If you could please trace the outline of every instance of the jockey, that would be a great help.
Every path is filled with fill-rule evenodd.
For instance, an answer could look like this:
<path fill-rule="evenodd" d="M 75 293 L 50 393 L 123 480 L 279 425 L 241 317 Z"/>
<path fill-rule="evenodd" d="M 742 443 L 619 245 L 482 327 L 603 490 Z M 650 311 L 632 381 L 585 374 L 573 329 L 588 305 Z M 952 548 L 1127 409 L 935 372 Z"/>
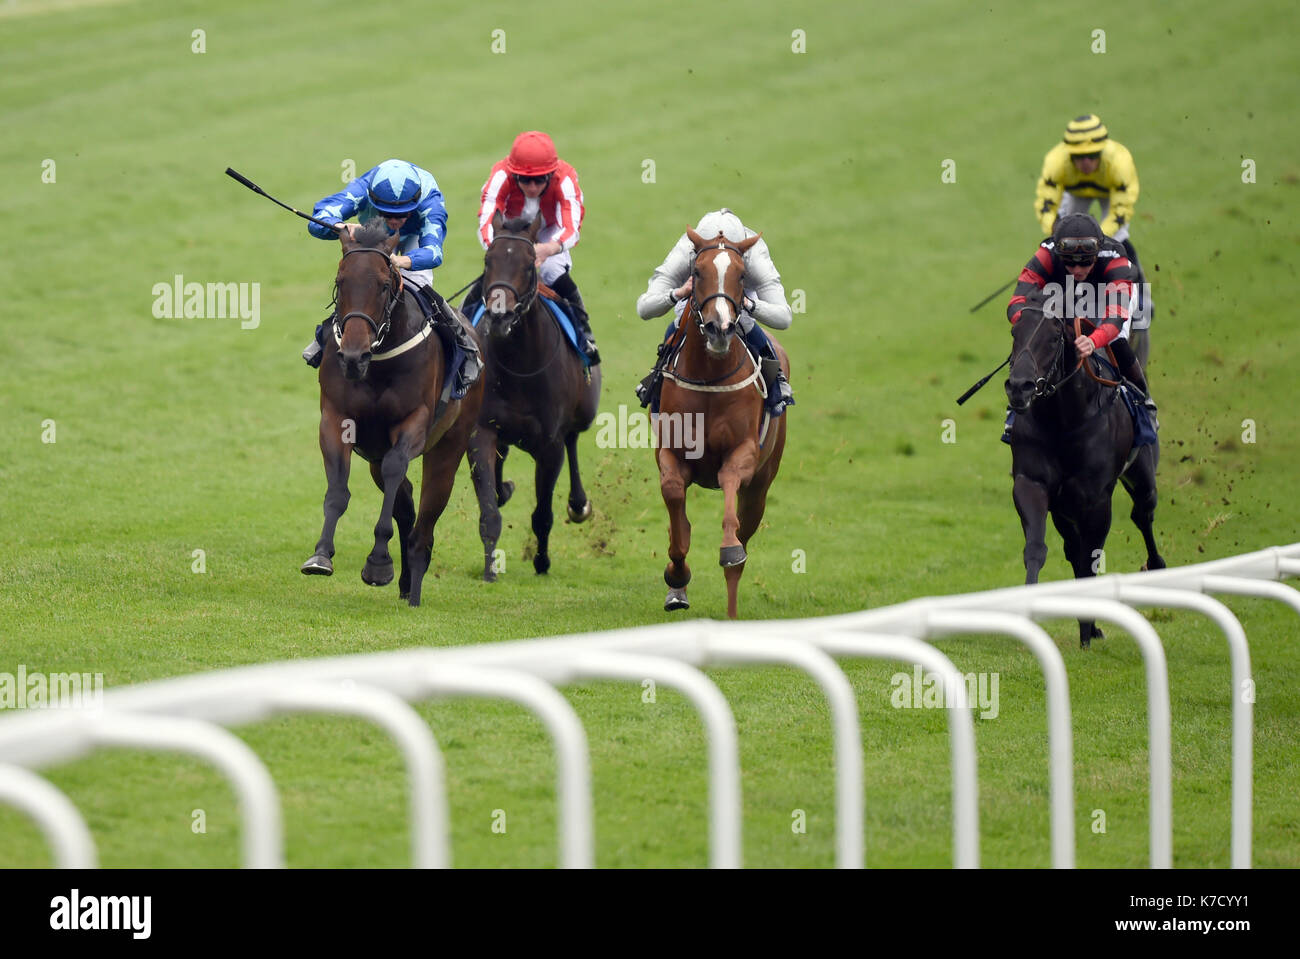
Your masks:
<path fill-rule="evenodd" d="M 744 254 L 745 282 L 743 308 L 737 323 L 750 350 L 759 359 L 768 390 L 768 406 L 773 416 L 778 416 L 794 401 L 790 386 L 767 336 L 757 327 L 756 320 L 773 329 L 783 330 L 791 327 L 792 315 L 781 280 L 765 241 L 761 239 Z M 675 318 L 667 332 L 665 343 L 670 339 L 688 304 L 693 286 L 694 245 L 684 232 L 660 266 L 655 269 L 646 290 L 637 301 L 637 312 L 644 321 L 660 316 L 673 307 Z M 731 210 L 724 208 L 701 217 L 695 232 L 709 240 L 721 233 L 732 243 L 738 243 L 757 234 L 745 226 Z M 636 389 L 644 407 L 658 391 L 661 372 L 657 367 Z"/>
<path fill-rule="evenodd" d="M 1122 244 L 1105 236 L 1096 220 L 1086 213 L 1072 213 L 1058 218 L 1053 235 L 1042 243 L 1022 271 L 1006 312 L 1010 323 L 1016 324 L 1031 297 L 1049 314 L 1083 317 L 1096 326 L 1091 335 L 1078 335 L 1073 344 L 1082 359 L 1107 346 L 1113 351 L 1122 375 L 1140 390 L 1144 404 L 1153 414 L 1156 409 L 1139 362 L 1128 343 L 1136 270 L 1127 258 Z M 1009 443 L 1014 412 L 1009 409 L 1002 440 Z M 1053 309 L 1053 299 L 1061 310 Z"/>
<path fill-rule="evenodd" d="M 455 313 L 433 288 L 433 269 L 443 263 L 443 245 L 447 215 L 442 196 L 431 173 L 405 161 L 390 158 L 352 181 L 340 192 L 324 198 L 314 206 L 313 216 L 327 223 L 340 223 L 355 215 L 361 225 L 383 219 L 390 234 L 400 233 L 399 251 L 391 256 L 392 264 L 401 271 L 404 285 L 427 296 L 445 328 L 449 329 L 467 358 L 460 372 L 457 387 L 467 389 L 479 376 L 482 366 L 474 336 L 458 321 Z M 303 358 L 312 367 L 319 367 L 323 349 L 323 329 L 318 325 L 315 339 L 303 352 Z M 307 228 L 311 235 L 324 240 L 338 239 L 338 232 L 310 223 Z M 344 224 L 341 228 L 355 233 L 358 224 Z"/>
<path fill-rule="evenodd" d="M 576 170 L 558 157 L 552 138 L 539 131 L 526 131 L 517 136 L 508 155 L 493 166 L 482 189 L 478 234 L 481 245 L 487 250 L 493 239 L 492 217 L 499 210 L 507 219 L 521 217 L 531 221 L 540 215 L 543 220 L 536 246 L 536 261 L 540 282 L 552 288 L 568 305 L 585 343 L 584 350 L 593 365 L 599 365 L 600 359 L 583 300 L 571 274 L 572 260 L 570 252 L 577 244 L 584 213 L 583 197 Z M 482 301 L 481 280 L 473 285 L 462 305 L 462 310 L 470 319 Z"/>
<path fill-rule="evenodd" d="M 1139 192 L 1138 174 L 1129 149 L 1109 138 L 1107 128 L 1096 114 L 1076 117 L 1068 125 L 1062 140 L 1047 153 L 1036 191 L 1034 211 L 1044 235 L 1052 234 L 1056 219 L 1075 213 L 1088 213 L 1094 200 L 1098 201 L 1101 227 L 1104 234 L 1123 244 L 1128 259 L 1136 271 L 1139 297 L 1131 322 L 1136 350 L 1142 363 L 1146 363 L 1148 330 L 1153 314 L 1144 273 L 1128 235 Z"/>

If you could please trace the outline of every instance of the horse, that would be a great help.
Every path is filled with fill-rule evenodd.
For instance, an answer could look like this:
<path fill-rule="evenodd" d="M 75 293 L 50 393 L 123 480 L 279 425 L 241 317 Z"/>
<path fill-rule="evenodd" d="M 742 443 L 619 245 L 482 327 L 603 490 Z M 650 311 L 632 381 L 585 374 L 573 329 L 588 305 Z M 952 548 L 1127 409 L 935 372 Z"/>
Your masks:
<path fill-rule="evenodd" d="M 660 409 L 655 421 L 660 489 L 669 515 L 670 541 L 664 579 L 669 588 L 663 609 L 669 611 L 689 608 L 686 591 L 692 573 L 686 561 L 691 529 L 685 508 L 688 485 L 722 490 L 724 499 L 723 536 L 719 556 L 727 587 L 727 616 L 734 620 L 738 615 L 738 587 L 747 559 L 746 547 L 763 518 L 768 490 L 779 468 L 786 438 L 786 416 L 766 420 L 761 368 L 737 333 L 743 295 L 744 253 L 758 241 L 760 234 L 733 245 L 722 235 L 706 240 L 690 228 L 686 232 L 695 249 L 691 299 L 680 320 L 660 396 Z M 783 348 L 772 340 L 782 371 L 789 377 L 789 360 Z M 688 442 L 692 429 L 699 442 Z"/>
<path fill-rule="evenodd" d="M 550 568 L 549 539 L 553 524 L 552 497 L 567 452 L 570 486 L 566 512 L 571 522 L 582 523 L 592 516 L 592 505 L 581 482 L 577 448 L 578 434 L 588 429 L 597 414 L 601 385 L 601 367 L 589 368 L 566 343 L 566 338 L 541 298 L 551 292 L 539 280 L 534 257 L 541 219 L 504 218 L 498 210 L 493 219 L 494 238 L 484 257 L 482 333 L 486 356 L 483 378 L 488 384 L 468 453 L 480 514 L 480 534 L 484 551 L 484 581 L 496 581 L 495 547 L 501 533 L 501 508 L 511 497 L 515 484 L 502 479 L 505 461 L 510 445 L 529 453 L 535 461 L 536 506 L 530 520 L 538 545 L 532 563 L 537 574 L 547 574 Z"/>
<path fill-rule="evenodd" d="M 1025 536 L 1024 559 L 1027 584 L 1036 583 L 1046 558 L 1045 529 L 1048 512 L 1063 539 L 1065 553 L 1077 579 L 1097 575 L 1111 523 L 1112 495 L 1118 478 L 1134 502 L 1130 517 L 1143 536 L 1148 555 L 1143 569 L 1165 568 L 1154 538 L 1153 525 L 1157 496 L 1158 443 L 1133 448 L 1134 430 L 1131 416 L 1119 398 L 1118 382 L 1098 376 L 1091 362 L 1077 356 L 1073 341 L 1082 330 L 1079 319 L 1049 318 L 1038 305 L 1027 305 L 1013 329 L 1013 355 L 1005 390 L 1016 416 L 1011 433 L 1013 498 Z M 1080 644 L 1086 650 L 1092 639 L 1104 636 L 1092 621 L 1079 620 Z"/>
<path fill-rule="evenodd" d="M 443 401 L 446 372 L 445 351 L 390 259 L 400 238 L 380 225 L 340 234 L 343 252 L 335 280 L 336 318 L 328 331 L 319 374 L 321 415 L 319 437 L 328 486 L 324 499 L 324 525 L 313 555 L 300 568 L 305 575 L 333 575 L 334 528 L 348 505 L 350 457 L 354 450 L 369 463 L 371 476 L 384 495 L 373 547 L 362 569 L 362 580 L 371 586 L 385 586 L 393 580 L 393 563 L 388 546 L 395 518 L 399 533 L 401 568 L 398 591 L 411 607 L 420 606 L 422 580 L 430 563 L 434 526 L 446 506 L 461 457 L 465 454 L 482 402 L 482 383 L 477 381 L 463 399 Z M 422 485 L 418 518 L 407 473 L 410 460 L 423 455 Z"/>

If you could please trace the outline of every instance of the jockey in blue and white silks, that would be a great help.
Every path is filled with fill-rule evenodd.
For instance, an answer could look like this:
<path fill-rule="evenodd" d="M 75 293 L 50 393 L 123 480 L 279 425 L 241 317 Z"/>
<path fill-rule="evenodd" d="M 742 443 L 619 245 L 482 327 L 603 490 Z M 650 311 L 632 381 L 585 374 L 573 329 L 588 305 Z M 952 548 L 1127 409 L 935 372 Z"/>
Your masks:
<path fill-rule="evenodd" d="M 341 224 L 355 215 L 361 225 L 382 224 L 390 235 L 397 233 L 401 239 L 390 260 L 401 271 L 405 285 L 429 301 L 439 322 L 448 328 L 467 358 L 458 375 L 457 395 L 462 395 L 482 371 L 476 341 L 433 287 L 433 269 L 442 264 L 447 212 L 434 175 L 407 161 L 389 159 L 351 181 L 343 190 L 318 201 L 313 210 L 314 217 L 328 224 Z M 318 367 L 323 353 L 323 329 L 318 325 L 315 338 L 302 353 L 304 359 L 311 367 Z M 338 239 L 338 231 L 311 222 L 307 228 L 311 235 L 324 240 Z M 341 228 L 354 229 L 350 223 Z"/>
<path fill-rule="evenodd" d="M 339 223 L 355 216 L 361 225 L 397 214 L 407 217 L 397 232 L 402 236 L 397 251 L 410 259 L 407 280 L 416 279 L 416 286 L 432 285 L 432 270 L 442 264 L 447 215 L 442 195 L 432 174 L 410 163 L 391 158 L 351 181 L 344 189 L 319 201 L 313 209 L 313 216 L 327 223 Z M 309 223 L 308 232 L 319 239 L 336 240 L 338 235 L 332 230 Z"/>

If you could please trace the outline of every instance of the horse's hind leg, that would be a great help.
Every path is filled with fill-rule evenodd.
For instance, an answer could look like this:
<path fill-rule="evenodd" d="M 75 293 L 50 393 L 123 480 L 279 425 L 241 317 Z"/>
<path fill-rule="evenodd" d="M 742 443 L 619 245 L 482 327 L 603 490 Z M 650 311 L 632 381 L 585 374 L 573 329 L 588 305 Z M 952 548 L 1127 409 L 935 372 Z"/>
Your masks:
<path fill-rule="evenodd" d="M 569 469 L 570 489 L 567 510 L 568 518 L 575 523 L 582 523 L 592 515 L 592 506 L 582 485 L 579 469 L 577 448 L 578 432 L 572 431 L 565 437 L 565 444 Z"/>
<path fill-rule="evenodd" d="M 1155 475 L 1155 465 L 1156 455 L 1154 446 L 1145 446 L 1130 468 L 1120 479 L 1134 503 L 1130 517 L 1142 535 L 1148 555 L 1144 569 L 1165 569 L 1166 563 L 1158 551 L 1153 530 L 1154 516 L 1157 503 L 1157 489 Z"/>
<path fill-rule="evenodd" d="M 394 502 L 393 517 L 397 527 L 401 568 L 399 579 L 400 598 L 408 598 L 411 576 L 408 549 L 408 544 L 415 519 L 415 512 L 413 496 L 413 487 L 409 479 L 404 477 Z M 370 470 L 372 478 L 380 490 L 384 490 L 381 465 L 377 463 L 370 463 Z"/>
<path fill-rule="evenodd" d="M 420 506 L 412 536 L 409 553 L 412 572 L 409 605 L 415 607 L 420 605 L 423 579 L 430 564 L 435 525 L 449 501 L 464 447 L 445 438 L 424 455 Z"/>
<path fill-rule="evenodd" d="M 301 573 L 312 575 L 333 575 L 334 536 L 338 520 L 346 510 L 350 497 L 348 482 L 352 444 L 343 441 L 342 418 L 332 404 L 322 396 L 322 408 L 319 437 L 327 480 L 327 491 L 323 502 L 324 520 L 321 534 L 312 556 L 301 567 Z"/>
<path fill-rule="evenodd" d="M 495 432 L 481 426 L 471 437 L 466 456 L 470 465 L 471 476 L 479 508 L 479 531 L 484 553 L 484 582 L 495 582 L 497 575 L 495 559 L 502 523 L 496 489 L 497 477 L 497 445 Z"/>
<path fill-rule="evenodd" d="M 537 553 L 534 557 L 533 563 L 536 574 L 546 574 L 551 566 L 549 554 L 549 537 L 554 521 L 552 503 L 554 490 L 564 459 L 564 447 L 557 442 L 540 449 L 536 458 L 535 480 L 537 504 L 532 515 L 532 528 L 537 540 Z"/>
<path fill-rule="evenodd" d="M 691 526 L 686 512 L 686 490 L 691 480 L 691 468 L 677 457 L 672 450 L 661 447 L 656 453 L 660 474 L 661 493 L 668 511 L 670 528 L 669 561 L 665 569 L 664 578 L 669 590 L 664 607 L 666 611 L 690 608 L 685 591 L 692 577 L 686 557 L 690 547 Z"/>

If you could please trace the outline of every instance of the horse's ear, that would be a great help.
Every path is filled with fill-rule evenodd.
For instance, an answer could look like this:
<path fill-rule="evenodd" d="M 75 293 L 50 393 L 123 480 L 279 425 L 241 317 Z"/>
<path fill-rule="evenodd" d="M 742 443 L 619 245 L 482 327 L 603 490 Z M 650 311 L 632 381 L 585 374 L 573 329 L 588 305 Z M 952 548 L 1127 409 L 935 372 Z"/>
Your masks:
<path fill-rule="evenodd" d="M 759 233 L 754 236 L 746 239 L 737 244 L 736 247 L 742 254 L 746 252 L 756 244 L 761 238 L 762 234 Z"/>
<path fill-rule="evenodd" d="M 530 226 L 528 232 L 529 239 L 534 242 L 535 242 L 541 227 L 541 216 L 535 216 Z"/>
<path fill-rule="evenodd" d="M 706 245 L 707 241 L 702 237 L 692 228 L 688 226 L 686 230 L 686 235 L 695 248 L 697 253 Z"/>
<path fill-rule="evenodd" d="M 351 231 L 346 228 L 339 229 L 338 237 L 345 251 L 351 247 L 356 245 L 351 236 Z"/>
<path fill-rule="evenodd" d="M 394 233 L 384 241 L 384 250 L 390 254 L 395 250 L 401 239 L 400 233 Z"/>
<path fill-rule="evenodd" d="M 494 213 L 491 221 L 494 233 L 500 231 L 504 221 L 503 213 L 498 209 Z"/>

